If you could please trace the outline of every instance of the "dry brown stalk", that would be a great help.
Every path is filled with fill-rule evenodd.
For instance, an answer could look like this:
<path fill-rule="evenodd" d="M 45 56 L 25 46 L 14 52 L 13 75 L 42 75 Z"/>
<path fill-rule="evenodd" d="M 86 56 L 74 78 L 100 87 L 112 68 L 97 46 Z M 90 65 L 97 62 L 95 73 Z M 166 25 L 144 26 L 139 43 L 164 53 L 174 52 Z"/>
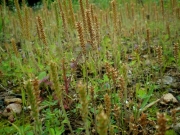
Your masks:
<path fill-rule="evenodd" d="M 109 120 L 110 120 L 111 108 L 111 100 L 110 96 L 106 93 L 104 96 L 105 107 L 105 111 Z"/>
<path fill-rule="evenodd" d="M 41 34 L 39 26 L 38 21 L 36 21 L 36 27 L 38 38 L 41 39 Z"/>
<path fill-rule="evenodd" d="M 63 24 L 64 32 L 65 33 L 67 33 L 67 21 L 65 17 L 64 12 L 62 10 L 61 15 Z"/>
<path fill-rule="evenodd" d="M 178 61 L 179 49 L 179 44 L 177 43 L 175 43 L 173 49 L 174 56 L 176 63 Z"/>
<path fill-rule="evenodd" d="M 176 109 L 173 109 L 171 112 L 172 119 L 173 125 L 176 125 L 177 121 L 177 115 L 176 117 L 177 111 Z"/>
<path fill-rule="evenodd" d="M 161 10 L 163 18 L 164 20 L 164 0 L 161 0 Z"/>
<path fill-rule="evenodd" d="M 116 104 L 115 103 L 113 110 L 116 121 L 117 121 L 117 125 L 120 126 L 120 107 Z"/>
<path fill-rule="evenodd" d="M 89 2 L 90 1 L 86 0 L 86 9 L 89 9 Z"/>
<path fill-rule="evenodd" d="M 117 84 L 118 77 L 118 73 L 117 69 L 116 69 L 112 67 L 111 68 L 112 79 L 115 87 Z"/>
<path fill-rule="evenodd" d="M 157 61 L 160 66 L 162 66 L 162 61 L 163 63 L 162 58 L 162 47 L 160 46 L 159 45 L 156 49 L 157 57 Z"/>
<path fill-rule="evenodd" d="M 90 7 L 91 17 L 92 23 L 94 23 L 94 5 L 92 3 Z"/>
<path fill-rule="evenodd" d="M 35 97 L 36 102 L 35 100 L 37 106 L 38 104 L 39 106 L 40 100 L 41 102 L 40 96 L 39 83 L 38 79 L 36 77 L 33 81 L 33 89 L 34 87 L 33 93 Z"/>
<path fill-rule="evenodd" d="M 38 23 L 38 26 L 40 31 L 40 35 L 41 39 L 46 47 L 47 47 L 47 43 L 46 36 L 44 31 L 43 24 L 42 20 L 40 16 L 36 16 L 38 17 L 36 18 Z"/>
<path fill-rule="evenodd" d="M 68 15 L 69 17 L 67 5 L 66 1 L 68 0 L 63 0 L 62 3 L 64 5 L 62 5 L 64 13 L 64 16 L 67 22 L 67 25 L 69 23 L 68 20 Z"/>
<path fill-rule="evenodd" d="M 119 86 L 123 93 L 124 93 L 125 89 L 126 89 L 125 85 L 125 81 L 123 77 L 119 77 L 118 79 L 119 83 Z"/>
<path fill-rule="evenodd" d="M 58 2 L 59 6 L 62 19 L 63 26 L 64 30 L 64 33 L 67 33 L 67 20 L 66 19 L 68 18 L 66 18 L 63 10 L 61 1 L 59 0 Z"/>
<path fill-rule="evenodd" d="M 27 6 L 25 6 L 24 10 L 25 8 L 25 25 L 26 33 L 25 34 L 28 41 L 30 38 L 29 24 L 29 15 Z"/>
<path fill-rule="evenodd" d="M 61 0 L 58 0 L 58 3 L 60 10 L 61 13 L 63 11 L 62 4 Z"/>
<path fill-rule="evenodd" d="M 167 120 L 166 119 L 164 114 L 157 113 L 157 132 L 158 130 L 157 135 L 165 135 L 166 129 L 167 128 L 166 125 Z"/>
<path fill-rule="evenodd" d="M 26 4 L 25 0 L 22 0 L 22 6 L 24 7 Z"/>
<path fill-rule="evenodd" d="M 129 126 L 130 130 L 133 135 L 138 135 L 139 130 L 138 132 L 138 126 L 135 122 L 135 119 L 133 115 L 131 115 L 129 121 Z"/>
<path fill-rule="evenodd" d="M 35 127 L 34 132 L 36 133 L 34 133 L 35 135 L 42 134 L 41 126 L 41 122 L 39 118 L 39 111 L 38 106 L 39 102 L 38 99 L 40 98 L 37 98 L 39 94 L 38 93 L 39 91 L 38 80 L 36 79 L 32 80 L 31 80 L 27 82 L 26 87 L 26 91 L 28 96 L 28 100 L 31 106 L 31 109 L 32 117 L 34 120 L 34 129 Z"/>
<path fill-rule="evenodd" d="M 75 27 L 75 17 L 72 4 L 72 0 L 69 0 L 69 7 L 71 19 L 73 27 Z"/>
<path fill-rule="evenodd" d="M 21 33 L 23 36 L 24 31 L 24 27 L 22 18 L 21 13 L 21 11 L 18 0 L 15 0 L 14 3 L 15 3 L 15 7 L 16 7 L 19 20 L 21 28 Z"/>
<path fill-rule="evenodd" d="M 100 40 L 100 31 L 98 19 L 96 14 L 94 17 L 95 23 L 94 21 L 95 25 L 95 33 L 97 45 L 99 48 Z"/>
<path fill-rule="evenodd" d="M 143 134 L 146 135 L 147 135 L 146 127 L 148 123 L 147 115 L 144 113 L 143 112 L 138 120 L 138 124 L 139 123 L 142 129 Z"/>
<path fill-rule="evenodd" d="M 93 26 L 91 17 L 91 13 L 90 10 L 86 10 L 86 15 L 87 23 L 88 31 L 90 35 L 92 48 L 95 50 L 96 49 L 95 40 L 95 34 Z"/>
<path fill-rule="evenodd" d="M 93 27 L 91 18 L 91 14 L 90 10 L 86 10 L 86 19 L 87 19 L 86 23 L 87 21 L 88 31 L 92 40 L 93 37 Z"/>
<path fill-rule="evenodd" d="M 117 30 L 117 4 L 116 0 L 112 0 L 114 1 L 111 1 L 111 4 L 113 13 L 113 17 L 114 31 L 116 34 Z"/>
<path fill-rule="evenodd" d="M 12 47 L 13 45 L 13 50 L 17 58 L 19 55 L 18 50 L 16 44 L 16 42 L 14 38 L 12 38 L 11 41 Z"/>
<path fill-rule="evenodd" d="M 142 113 L 138 121 L 139 121 L 139 122 L 143 129 L 144 128 L 147 126 L 148 122 L 147 115 L 144 113 Z"/>
<path fill-rule="evenodd" d="M 108 78 L 111 79 L 111 75 L 112 71 L 111 73 L 111 67 L 109 63 L 106 63 L 105 66 Z"/>
<path fill-rule="evenodd" d="M 79 36 L 80 43 L 82 50 L 83 54 L 86 55 L 85 41 L 84 40 L 83 29 L 82 24 L 79 22 L 77 22 L 76 25 L 78 33 L 78 38 Z"/>
<path fill-rule="evenodd" d="M 83 23 L 84 30 L 85 34 L 87 29 L 86 21 L 86 17 L 84 9 L 83 2 L 82 0 L 79 0 L 80 7 L 82 19 Z"/>

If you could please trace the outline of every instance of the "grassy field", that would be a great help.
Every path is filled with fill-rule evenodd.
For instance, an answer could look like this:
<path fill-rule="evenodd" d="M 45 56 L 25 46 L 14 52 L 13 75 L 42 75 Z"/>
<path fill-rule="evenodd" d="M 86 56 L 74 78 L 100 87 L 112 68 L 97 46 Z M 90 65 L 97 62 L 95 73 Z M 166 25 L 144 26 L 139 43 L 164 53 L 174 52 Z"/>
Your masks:
<path fill-rule="evenodd" d="M 25 0 L 22 0 L 22 6 L 19 5 L 18 0 L 14 0 L 14 7 L 10 11 L 5 4 L 0 5 L 0 96 L 0 135 L 7 135 L 83 135 L 180 135 L 180 52 L 179 45 L 180 39 L 180 1 L 176 0 L 150 0 L 146 1 L 136 0 L 72 0 L 56 0 L 52 2 L 43 1 L 42 4 L 34 7 L 27 7 Z"/>

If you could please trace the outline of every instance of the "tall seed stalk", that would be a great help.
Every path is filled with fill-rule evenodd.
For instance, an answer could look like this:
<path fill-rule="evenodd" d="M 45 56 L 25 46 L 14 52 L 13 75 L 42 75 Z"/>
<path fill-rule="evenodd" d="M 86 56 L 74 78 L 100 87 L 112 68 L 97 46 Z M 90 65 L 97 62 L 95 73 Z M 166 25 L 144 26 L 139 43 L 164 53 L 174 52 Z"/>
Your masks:
<path fill-rule="evenodd" d="M 159 65 L 159 73 L 161 81 L 161 88 L 163 84 L 163 79 L 162 81 L 163 77 L 163 71 L 162 66 L 163 68 L 162 62 L 163 64 L 162 55 L 162 47 L 160 46 L 159 45 L 156 49 L 157 57 L 157 61 Z"/>
<path fill-rule="evenodd" d="M 108 135 L 108 117 L 104 111 L 103 107 L 101 105 L 99 108 L 99 113 L 97 115 L 97 131 L 99 134 L 100 135 Z"/>
<path fill-rule="evenodd" d="M 15 6 L 17 11 L 18 17 L 20 23 L 21 29 L 21 33 L 23 36 L 24 32 L 24 27 L 22 18 L 21 11 L 18 0 L 14 0 Z"/>
<path fill-rule="evenodd" d="M 88 92 L 88 80 L 87 65 L 86 50 L 84 36 L 84 30 L 82 25 L 79 21 L 78 23 L 77 21 L 76 26 L 78 34 L 79 42 L 80 40 L 80 45 L 82 49 L 82 51 L 85 61 L 85 74 L 86 84 L 87 94 Z"/>
<path fill-rule="evenodd" d="M 90 135 L 89 128 L 88 113 L 89 113 L 88 108 L 88 103 L 87 96 L 86 87 L 83 83 L 82 85 L 82 81 L 81 83 L 80 81 L 77 87 L 79 95 L 80 104 L 82 105 L 81 112 L 82 118 L 84 122 L 84 124 L 86 135 Z"/>
<path fill-rule="evenodd" d="M 38 102 L 39 98 L 39 86 L 38 81 L 39 80 L 35 79 L 32 81 L 28 81 L 26 85 L 26 89 L 28 97 L 28 100 L 30 104 L 32 112 L 32 116 L 34 120 L 34 134 L 37 135 L 42 135 L 42 124 L 39 118 L 39 108 L 38 110 L 39 100 Z"/>
<path fill-rule="evenodd" d="M 50 68 L 52 80 L 54 85 L 55 93 L 57 95 L 59 103 L 60 103 L 60 106 L 62 110 L 64 115 L 67 122 L 67 124 L 72 135 L 74 135 L 74 132 L 73 131 L 68 117 L 63 104 L 63 98 L 62 94 L 63 92 L 61 88 L 61 86 L 59 82 L 58 72 L 57 71 L 57 67 L 56 63 L 52 62 L 50 64 Z"/>

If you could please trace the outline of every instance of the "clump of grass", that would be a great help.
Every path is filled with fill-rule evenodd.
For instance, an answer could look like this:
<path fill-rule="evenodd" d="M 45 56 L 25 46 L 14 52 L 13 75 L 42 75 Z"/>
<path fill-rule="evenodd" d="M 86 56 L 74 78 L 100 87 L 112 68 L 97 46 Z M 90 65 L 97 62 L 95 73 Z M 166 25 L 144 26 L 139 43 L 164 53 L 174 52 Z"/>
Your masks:
<path fill-rule="evenodd" d="M 55 0 L 53 4 L 44 0 L 41 9 L 28 8 L 24 0 L 22 6 L 15 0 L 16 13 L 12 12 L 5 5 L 0 5 L 1 16 L 0 21 L 0 41 L 2 41 L 0 48 L 1 55 L 0 62 L 1 88 L 7 90 L 22 87 L 22 80 L 28 80 L 29 74 L 38 77 L 26 85 L 26 92 L 28 99 L 31 109 L 35 129 L 33 130 L 35 134 L 47 134 L 41 129 L 48 127 L 47 131 L 52 134 L 58 134 L 70 132 L 72 134 L 79 134 L 85 130 L 85 134 L 149 134 L 164 134 L 165 122 L 165 116 L 158 114 L 157 122 L 158 128 L 155 128 L 155 111 L 159 108 L 165 112 L 164 108 L 160 106 L 156 106 L 160 99 L 156 100 L 154 95 L 160 95 L 162 91 L 156 91 L 159 77 L 166 93 L 166 86 L 171 88 L 171 84 L 163 85 L 163 75 L 169 74 L 174 70 L 172 77 L 179 78 L 179 36 L 178 36 L 180 12 L 179 3 L 177 0 L 166 1 L 162 0 L 156 2 L 148 1 L 122 1 L 112 0 L 108 2 L 102 1 L 87 1 L 80 0 L 76 2 L 71 0 Z M 44 111 L 46 111 L 39 102 L 39 95 L 47 104 L 49 112 L 56 112 L 55 117 L 62 113 L 63 121 L 61 118 L 59 123 L 52 125 L 42 125 L 39 117 L 46 119 Z M 38 83 L 39 80 L 46 80 L 47 88 L 39 88 Z M 176 118 L 177 113 L 172 114 L 172 122 L 167 122 L 166 124 L 173 123 L 174 125 L 179 122 Z M 97 108 L 101 103 L 104 107 Z M 53 101 L 58 99 L 58 105 Z M 44 109 L 44 110 L 39 112 L 39 107 Z M 172 68 L 168 68 L 175 65 L 176 69 Z M 102 3 L 104 6 L 97 5 Z M 77 116 L 80 112 L 81 117 Z M 75 88 L 78 93 L 75 93 Z"/>

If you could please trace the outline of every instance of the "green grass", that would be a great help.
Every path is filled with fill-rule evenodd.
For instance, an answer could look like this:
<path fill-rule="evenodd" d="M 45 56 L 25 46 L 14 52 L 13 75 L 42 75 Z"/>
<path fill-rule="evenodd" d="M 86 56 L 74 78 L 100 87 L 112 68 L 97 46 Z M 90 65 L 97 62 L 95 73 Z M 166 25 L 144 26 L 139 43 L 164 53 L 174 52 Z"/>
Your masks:
<path fill-rule="evenodd" d="M 159 101 L 151 106 L 147 106 L 156 101 L 162 98 L 163 94 L 169 93 L 169 89 L 175 92 L 174 97 L 179 94 L 178 87 L 172 86 L 179 81 L 180 59 L 179 47 L 175 49 L 177 53 L 176 60 L 174 54 L 174 43 L 179 43 L 180 15 L 176 14 L 180 7 L 180 0 L 174 5 L 177 10 L 172 10 L 170 1 L 164 0 L 164 9 L 165 15 L 163 19 L 160 0 L 153 0 L 144 1 L 143 5 L 135 0 L 117 0 L 117 24 L 115 25 L 114 13 L 112 7 L 112 1 L 108 0 L 89 0 L 89 3 L 94 5 L 93 12 L 97 19 L 99 25 L 99 29 L 96 28 L 95 18 L 90 18 L 95 35 L 93 39 L 88 27 L 85 29 L 83 24 L 82 27 L 86 32 L 82 33 L 84 37 L 86 54 L 82 53 L 83 48 L 78 31 L 79 29 L 73 26 L 72 17 L 69 11 L 68 2 L 67 0 L 67 10 L 61 2 L 66 21 L 65 24 L 58 3 L 48 2 L 47 8 L 43 4 L 36 9 L 28 8 L 28 19 L 26 22 L 24 7 L 21 7 L 21 16 L 23 20 L 23 30 L 19 22 L 18 11 L 11 11 L 6 8 L 1 8 L 2 12 L 0 22 L 0 40 L 1 44 L 0 49 L 0 90 L 1 94 L 0 99 L 4 99 L 6 95 L 15 97 L 18 94 L 23 101 L 21 114 L 13 114 L 14 119 L 11 124 L 6 116 L 1 115 L 0 130 L 0 134 L 26 134 L 31 135 L 40 132 L 44 135 L 71 134 L 71 126 L 75 134 L 107 134 L 106 130 L 112 134 L 134 134 L 138 133 L 151 134 L 161 133 L 172 134 L 176 134 L 172 127 L 166 131 L 160 131 L 157 127 L 157 112 L 164 113 L 167 120 L 166 126 L 173 127 L 175 122 L 175 118 L 168 113 L 178 106 L 178 104 L 167 103 L 164 107 Z M 83 23 L 79 2 L 75 0 L 72 2 L 75 15 L 75 21 Z M 38 15 L 43 21 L 41 35 L 43 30 L 46 37 L 47 47 L 44 43 L 43 38 L 38 37 L 37 23 L 41 27 L 36 18 Z M 174 83 L 166 85 L 160 82 L 166 76 L 172 77 Z M 17 57 L 11 41 L 13 37 L 17 42 L 16 47 L 19 48 Z M 103 97 L 108 94 L 110 108 L 107 108 L 107 101 Z M 147 42 L 147 28 L 150 32 L 150 40 L 149 45 Z M 51 68 L 53 62 L 57 71 L 56 76 Z M 61 100 L 59 97 L 57 89 L 63 91 Z M 162 47 L 162 54 L 156 51 L 158 46 Z M 38 131 L 36 122 L 41 125 L 42 131 Z M 36 77 L 40 81 L 38 85 L 33 83 Z M 176 116 L 176 123 L 179 123 L 179 115 L 177 112 Z M 83 87 L 86 92 L 84 95 L 79 89 Z M 110 115 L 107 119 L 107 110 L 110 109 Z M 30 36 L 26 37 L 27 31 L 27 24 Z M 170 28 L 170 36 L 167 29 L 167 23 Z M 32 110 L 26 109 L 31 105 Z M 34 99 L 33 102 L 29 103 L 30 99 Z M 163 61 L 157 60 L 158 56 Z M 104 123 L 109 123 L 101 128 Z M 157 11 L 154 15 L 154 7 Z M 57 9 L 53 8 L 56 3 Z M 93 47 L 93 43 L 98 46 Z M 142 121 L 147 122 L 145 125 Z M 86 7 L 84 0 L 84 8 Z M 4 25 L 1 24 L 4 20 Z M 88 108 L 81 108 L 85 106 Z M 81 117 L 85 115 L 84 119 Z"/>

